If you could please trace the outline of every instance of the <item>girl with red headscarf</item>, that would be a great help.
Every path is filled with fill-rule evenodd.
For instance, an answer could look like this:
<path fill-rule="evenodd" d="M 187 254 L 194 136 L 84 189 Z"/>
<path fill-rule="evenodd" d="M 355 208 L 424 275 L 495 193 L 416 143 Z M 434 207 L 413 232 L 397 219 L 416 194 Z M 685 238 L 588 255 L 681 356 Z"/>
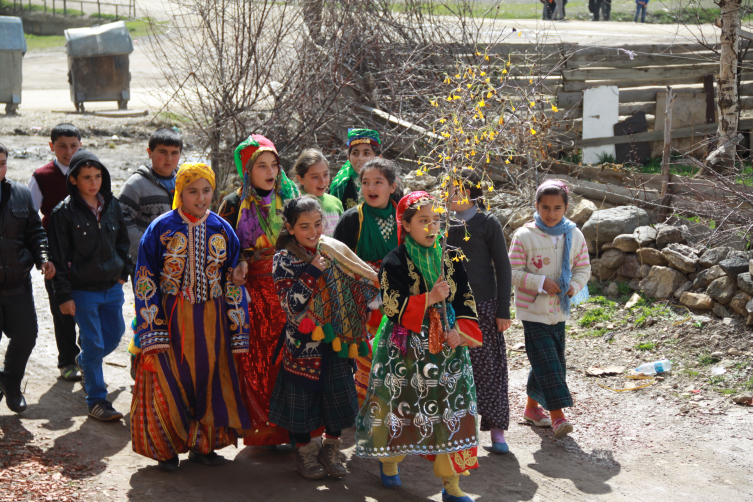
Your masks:
<path fill-rule="evenodd" d="M 481 346 L 482 336 L 478 326 L 474 296 L 470 288 L 461 253 L 453 247 L 442 253 L 439 226 L 440 217 L 434 198 L 424 192 L 412 192 L 400 201 L 397 211 L 399 246 L 385 256 L 379 274 L 385 318 L 374 342 L 374 353 L 366 399 L 357 419 L 356 454 L 362 457 L 379 459 L 382 483 L 387 487 L 401 486 L 398 464 L 407 454 L 421 455 L 433 462 L 434 475 L 443 479 L 442 500 L 448 502 L 472 502 L 458 487 L 459 475 L 477 467 L 478 427 L 475 385 L 468 348 Z"/>

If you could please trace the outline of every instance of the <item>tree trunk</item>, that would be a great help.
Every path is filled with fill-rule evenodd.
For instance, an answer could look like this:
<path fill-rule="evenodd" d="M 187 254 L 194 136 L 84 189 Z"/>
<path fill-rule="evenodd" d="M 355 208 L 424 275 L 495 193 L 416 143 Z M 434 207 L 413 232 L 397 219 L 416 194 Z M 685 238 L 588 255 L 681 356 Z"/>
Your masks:
<path fill-rule="evenodd" d="M 737 135 L 739 108 L 737 74 L 739 38 L 741 0 L 720 0 L 721 20 L 721 47 L 718 98 L 719 119 L 718 134 L 720 143 L 733 140 Z M 723 167 L 729 168 L 733 166 L 734 160 L 734 150 L 732 150 L 731 155 L 727 155 L 722 162 Z"/>

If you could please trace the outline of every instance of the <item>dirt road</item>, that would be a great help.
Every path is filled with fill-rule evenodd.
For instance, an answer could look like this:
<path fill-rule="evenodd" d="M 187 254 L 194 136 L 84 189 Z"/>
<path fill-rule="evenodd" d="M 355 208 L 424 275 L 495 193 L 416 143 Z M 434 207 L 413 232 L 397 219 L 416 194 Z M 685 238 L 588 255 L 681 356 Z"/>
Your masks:
<path fill-rule="evenodd" d="M 576 337 L 568 340 L 571 362 L 569 379 L 577 405 L 569 413 L 576 429 L 569 439 L 554 440 L 550 430 L 533 428 L 518 423 L 524 401 L 527 364 L 523 353 L 511 351 L 511 379 L 512 423 L 507 436 L 512 452 L 504 457 L 480 451 L 480 468 L 462 480 L 463 487 L 478 501 L 660 500 L 751 500 L 749 475 L 753 466 L 753 408 L 732 406 L 712 393 L 698 395 L 699 413 L 685 415 L 679 411 L 683 403 L 663 398 L 660 390 L 653 388 L 618 394 L 597 386 L 594 380 L 584 376 L 581 365 L 593 362 L 621 362 L 631 367 L 633 354 L 614 353 L 615 361 L 602 361 L 591 340 Z M 206 468 L 184 460 L 178 473 L 161 473 L 153 462 L 131 452 L 128 416 L 122 423 L 106 424 L 87 418 L 82 385 L 58 380 L 52 322 L 41 277 L 33 274 L 40 336 L 24 379 L 29 409 L 20 416 L 0 405 L 0 500 L 64 500 L 215 501 L 295 501 L 303 500 L 386 501 L 439 500 L 440 487 L 425 459 L 409 458 L 402 467 L 403 489 L 389 491 L 380 486 L 377 463 L 353 457 L 353 430 L 346 431 L 349 476 L 340 481 L 307 482 L 295 472 L 292 452 L 265 452 L 251 447 L 227 448 L 221 452 L 231 461 L 221 468 Z M 90 137 L 89 146 L 111 169 L 116 191 L 140 161 L 144 140 L 120 142 L 114 147 Z M 105 360 L 104 373 L 116 408 L 126 413 L 130 407 L 132 382 L 128 373 L 127 332 L 118 350 Z M 12 149 L 40 152 L 46 138 L 35 136 L 5 136 L 0 139 Z M 10 159 L 9 177 L 23 182 L 43 158 Z M 516 324 L 507 336 L 508 349 L 522 342 L 522 329 Z M 128 292 L 123 316 L 130 321 L 133 307 L 132 293 Z M 481 433 L 482 442 L 489 444 L 489 433 Z M 4 353 L 8 340 L 0 341 L 0 353 Z M 671 384 L 678 377 L 668 376 L 665 383 Z"/>

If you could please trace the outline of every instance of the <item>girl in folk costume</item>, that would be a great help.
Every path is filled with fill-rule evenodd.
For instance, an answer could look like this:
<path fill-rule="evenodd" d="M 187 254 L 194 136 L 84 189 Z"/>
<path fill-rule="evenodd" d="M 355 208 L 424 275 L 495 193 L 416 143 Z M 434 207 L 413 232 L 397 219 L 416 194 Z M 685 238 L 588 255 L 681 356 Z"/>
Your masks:
<path fill-rule="evenodd" d="M 177 174 L 173 210 L 154 220 L 147 229 L 140 244 L 135 277 L 136 334 L 140 347 L 136 360 L 136 377 L 131 410 L 131 435 L 134 452 L 158 460 L 164 470 L 173 470 L 179 466 L 178 454 L 189 452 L 189 459 L 207 465 L 219 465 L 225 460 L 214 451 L 235 443 L 240 432 L 252 427 L 248 412 L 242 401 L 240 385 L 234 358 L 248 352 L 249 342 L 247 303 L 242 288 L 233 284 L 231 274 L 242 280 L 246 268 L 243 262 L 239 265 L 240 245 L 230 225 L 209 210 L 215 185 L 214 172 L 205 164 L 183 164 Z"/>
<path fill-rule="evenodd" d="M 323 235 L 332 237 L 337 223 L 344 212 L 342 203 L 338 198 L 326 193 L 330 183 L 329 164 L 321 151 L 315 148 L 310 148 L 301 153 L 294 165 L 293 170 L 302 189 L 302 194 L 306 194 L 316 197 L 322 209 L 322 215 L 324 224 Z"/>
<path fill-rule="evenodd" d="M 282 211 L 285 202 L 299 196 L 298 188 L 289 180 L 280 166 L 278 154 L 272 142 L 260 135 L 252 135 L 235 149 L 235 163 L 243 182 L 242 188 L 224 198 L 218 213 L 230 222 L 235 228 L 248 269 L 246 287 L 253 310 L 249 316 L 250 332 L 250 354 L 238 357 L 238 364 L 243 398 L 251 417 L 253 433 L 244 437 L 244 444 L 269 447 L 290 442 L 288 432 L 268 421 L 270 395 L 276 379 L 279 366 L 273 359 L 274 348 L 285 323 L 285 316 L 276 293 L 272 276 L 272 264 L 277 238 L 283 226 Z"/>
<path fill-rule="evenodd" d="M 523 321 L 526 351 L 531 365 L 527 386 L 528 397 L 523 418 L 538 426 L 551 426 L 555 437 L 562 437 L 573 431 L 573 427 L 566 419 L 562 409 L 574 405 L 566 380 L 565 341 L 565 322 L 570 316 L 570 310 L 574 306 L 573 297 L 585 298 L 591 269 L 585 238 L 575 224 L 564 216 L 568 206 L 569 191 L 566 184 L 559 180 L 547 180 L 537 188 L 535 221 L 522 226 L 514 234 L 509 253 L 515 297 L 516 317 Z M 547 417 L 542 407 L 550 412 L 551 419 Z"/>
<path fill-rule="evenodd" d="M 434 462 L 434 474 L 443 480 L 442 500 L 456 502 L 472 502 L 458 487 L 459 475 L 477 467 L 478 426 L 475 385 L 468 348 L 481 346 L 482 334 L 478 327 L 475 302 L 459 249 L 451 248 L 443 256 L 439 231 L 439 215 L 435 210 L 435 200 L 424 191 L 410 193 L 399 202 L 398 215 L 401 225 L 400 246 L 385 256 L 379 275 L 384 312 L 387 319 L 381 326 L 374 344 L 374 356 L 367 397 L 357 419 L 356 455 L 379 459 L 382 479 L 384 486 L 400 486 L 398 463 L 408 454 L 422 455 Z"/>
<path fill-rule="evenodd" d="M 340 242 L 322 235 L 323 223 L 322 210 L 316 199 L 307 196 L 290 201 L 284 209 L 285 228 L 277 242 L 273 274 L 278 295 L 287 320 L 281 343 L 283 347 L 283 365 L 277 377 L 270 405 L 270 421 L 291 431 L 297 444 L 296 463 L 298 471 L 307 479 L 319 479 L 327 475 L 341 477 L 347 475 L 340 454 L 341 431 L 354 425 L 358 411 L 356 393 L 349 356 L 357 355 L 359 342 L 364 345 L 365 321 L 369 312 L 369 305 L 379 294 L 376 273 Z M 311 440 L 311 432 L 323 426 L 325 430 L 321 448 L 318 442 Z"/>
<path fill-rule="evenodd" d="M 330 188 L 330 193 L 340 200 L 345 210 L 355 207 L 359 202 L 360 189 L 358 182 L 362 167 L 371 160 L 381 156 L 381 145 L 379 133 L 375 130 L 365 129 L 348 129 L 348 159 L 336 175 Z"/>
<path fill-rule="evenodd" d="M 485 376 L 476 381 L 478 411 L 481 416 L 481 431 L 491 431 L 492 446 L 491 451 L 497 453 L 507 453 L 509 449 L 504 437 L 504 432 L 509 426 L 508 373 L 505 339 L 502 333 L 510 327 L 511 270 L 502 226 L 495 216 L 478 208 L 483 206 L 481 177 L 477 171 L 467 168 L 458 173 L 462 187 L 456 189 L 451 201 L 451 210 L 456 212 L 448 234 L 448 243 L 461 249 L 468 258 L 466 267 L 472 291 L 476 300 L 479 326 L 483 334 L 484 346 L 470 349 L 470 355 L 475 374 Z"/>
<path fill-rule="evenodd" d="M 360 171 L 360 180 L 365 201 L 357 206 L 346 211 L 335 229 L 334 238 L 344 243 L 360 257 L 378 271 L 385 256 L 398 245 L 398 224 L 395 217 L 397 204 L 390 198 L 397 189 L 397 177 L 398 167 L 396 163 L 390 160 L 380 158 L 369 161 Z M 356 384 L 359 396 L 359 405 L 363 403 L 368 385 L 372 357 L 368 355 L 357 359 Z M 369 323 L 372 333 L 376 333 L 377 328 L 381 320 L 381 313 L 375 311 Z"/>

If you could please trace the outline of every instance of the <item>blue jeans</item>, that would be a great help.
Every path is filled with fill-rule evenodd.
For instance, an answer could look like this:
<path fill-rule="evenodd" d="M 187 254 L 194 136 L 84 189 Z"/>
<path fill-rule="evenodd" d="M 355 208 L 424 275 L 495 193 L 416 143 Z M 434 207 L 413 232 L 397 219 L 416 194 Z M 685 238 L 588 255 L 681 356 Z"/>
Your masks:
<path fill-rule="evenodd" d="M 72 291 L 71 296 L 75 303 L 75 314 L 74 318 L 79 328 L 81 351 L 79 358 L 79 363 L 83 370 L 85 380 L 86 402 L 90 407 L 101 401 L 106 399 L 107 391 L 102 369 L 103 359 L 117 348 L 125 329 L 125 324 L 122 311 L 124 300 L 123 286 L 118 283 L 109 290 L 92 292 L 76 290 Z"/>
<path fill-rule="evenodd" d="M 640 14 L 641 23 L 645 23 L 646 10 L 647 6 L 648 5 L 643 5 L 636 3 L 636 10 L 634 18 L 634 22 L 638 22 L 639 14 Z"/>

